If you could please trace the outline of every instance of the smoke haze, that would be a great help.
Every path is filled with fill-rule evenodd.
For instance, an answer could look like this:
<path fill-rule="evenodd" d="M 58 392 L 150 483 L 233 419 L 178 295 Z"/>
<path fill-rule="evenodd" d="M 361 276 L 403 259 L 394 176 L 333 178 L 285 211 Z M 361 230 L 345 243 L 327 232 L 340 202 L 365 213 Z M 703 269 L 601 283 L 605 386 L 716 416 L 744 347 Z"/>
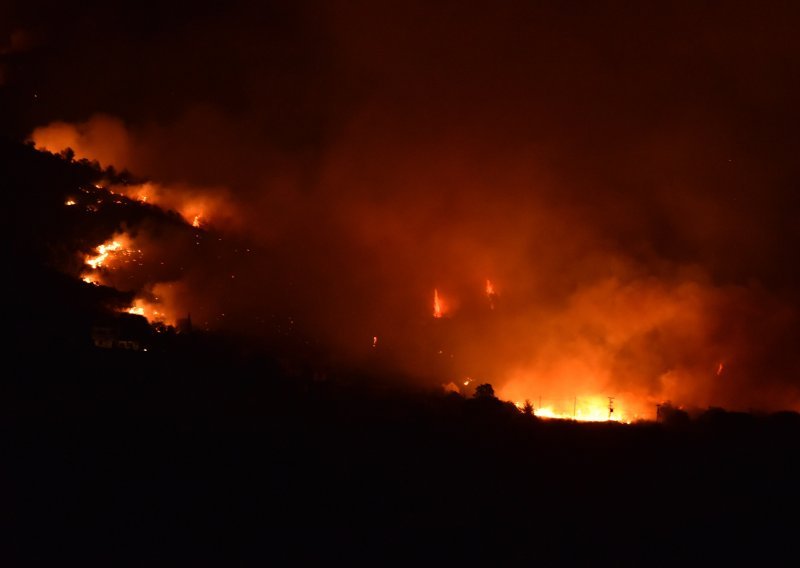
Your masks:
<path fill-rule="evenodd" d="M 796 194 L 800 80 L 793 63 L 800 54 L 789 3 L 742 3 L 717 8 L 675 3 L 655 8 L 607 1 L 581 6 L 439 2 L 271 3 L 267 11 L 236 1 L 223 9 L 188 12 L 147 3 L 127 8 L 100 6 L 95 14 L 56 7 L 39 15 L 13 8 L 5 44 L 17 29 L 43 39 L 37 47 L 3 56 L 4 101 L 18 110 L 8 123 L 44 150 L 64 150 L 147 180 L 151 202 L 179 212 L 190 224 L 196 215 L 221 241 L 174 237 L 156 227 L 135 227 L 142 250 L 175 270 L 141 277 L 135 287 L 167 296 L 171 310 L 217 328 L 260 335 L 275 318 L 289 319 L 342 360 L 367 365 L 380 347 L 383 365 L 434 384 L 492 381 L 501 396 L 514 400 L 544 398 L 564 407 L 576 397 L 616 396 L 629 413 L 648 413 L 651 404 L 668 399 L 685 405 L 772 409 L 798 406 L 798 361 L 792 347 L 798 339 L 797 200 Z M 434 288 L 442 295 L 444 318 L 432 318 Z M 143 185 L 116 188 L 138 199 Z M 486 279 L 495 285 L 496 297 L 485 296 Z"/>

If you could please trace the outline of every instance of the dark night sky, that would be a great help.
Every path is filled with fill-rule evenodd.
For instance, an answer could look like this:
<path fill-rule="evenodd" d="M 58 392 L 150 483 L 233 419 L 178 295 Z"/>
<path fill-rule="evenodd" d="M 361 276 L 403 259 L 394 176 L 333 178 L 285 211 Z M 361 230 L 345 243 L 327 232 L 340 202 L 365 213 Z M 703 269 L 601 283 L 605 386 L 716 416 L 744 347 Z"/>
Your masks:
<path fill-rule="evenodd" d="M 507 396 L 532 396 L 543 387 L 557 397 L 580 390 L 743 407 L 797 404 L 800 366 L 790 346 L 800 339 L 797 249 L 800 53 L 795 2 L 434 2 L 230 2 L 214 8 L 183 8 L 159 2 L 73 4 L 12 2 L 0 7 L 0 43 L 3 47 L 0 117 L 11 135 L 21 139 L 56 120 L 82 128 L 83 154 L 175 187 L 224 188 L 235 221 L 220 230 L 244 235 L 269 251 L 269 261 L 240 265 L 250 284 L 233 295 L 187 277 L 185 306 L 215 304 L 236 315 L 290 306 L 326 341 L 357 358 L 358 345 L 374 334 L 393 337 L 399 346 L 428 312 L 433 288 L 440 289 L 464 324 L 454 332 L 458 360 L 452 377 L 481 368 Z M 470 314 L 486 277 L 495 280 L 507 311 L 478 331 Z M 420 366 L 404 356 L 398 364 L 420 374 Z M 725 360 L 730 376 L 716 377 L 712 370 Z"/>

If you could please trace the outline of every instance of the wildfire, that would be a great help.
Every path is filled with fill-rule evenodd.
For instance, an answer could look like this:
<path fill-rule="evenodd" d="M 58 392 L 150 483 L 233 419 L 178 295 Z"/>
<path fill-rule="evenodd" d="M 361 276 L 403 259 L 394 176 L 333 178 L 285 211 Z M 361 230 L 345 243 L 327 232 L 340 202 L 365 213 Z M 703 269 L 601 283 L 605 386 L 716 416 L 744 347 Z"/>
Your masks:
<path fill-rule="evenodd" d="M 168 325 L 175 325 L 174 318 L 170 317 L 164 310 L 163 306 L 157 303 L 158 298 L 154 298 L 155 303 L 142 298 L 136 298 L 131 306 L 124 310 L 127 313 L 145 317 L 149 323 L 162 323 Z"/>
<path fill-rule="evenodd" d="M 108 243 L 102 244 L 96 247 L 97 254 L 86 258 L 85 262 L 91 269 L 95 270 L 103 266 L 110 254 L 119 250 L 122 248 L 122 242 L 115 240 Z"/>
<path fill-rule="evenodd" d="M 69 199 L 65 201 L 65 205 L 68 206 L 72 206 L 76 205 L 76 201 L 73 199 Z"/>
<path fill-rule="evenodd" d="M 81 276 L 82 281 L 88 284 L 96 285 L 96 286 L 100 285 L 100 280 L 97 274 L 91 273 L 86 273 Z"/>
<path fill-rule="evenodd" d="M 494 284 L 488 278 L 486 281 L 485 292 L 490 304 L 490 307 L 492 310 L 496 307 L 494 302 L 496 295 Z"/>
<path fill-rule="evenodd" d="M 177 212 L 186 222 L 196 228 L 208 225 L 211 219 L 218 220 L 220 216 L 225 217 L 229 207 L 223 190 L 216 188 L 196 188 L 180 185 L 164 185 L 153 182 L 146 182 L 139 184 L 122 184 L 114 186 L 110 191 L 144 203 Z"/>
<path fill-rule="evenodd" d="M 97 285 L 104 283 L 103 275 L 114 266 L 111 266 L 121 257 L 125 258 L 124 262 L 135 262 L 141 254 L 141 250 L 132 248 L 131 241 L 129 237 L 125 234 L 117 234 L 106 242 L 99 245 L 94 249 L 94 254 L 87 255 L 84 259 L 85 268 L 82 272 L 80 276 L 84 282 Z"/>
<path fill-rule="evenodd" d="M 443 314 L 443 305 L 438 292 L 438 289 L 434 289 L 434 301 L 433 308 L 434 306 L 433 315 L 434 318 L 442 318 Z"/>
<path fill-rule="evenodd" d="M 723 372 L 725 367 L 723 362 L 719 362 L 716 372 L 716 375 L 720 377 Z"/>
<path fill-rule="evenodd" d="M 607 408 L 591 408 L 587 411 L 583 410 L 578 410 L 574 415 L 567 413 L 561 413 L 554 411 L 552 407 L 544 407 L 534 410 L 534 414 L 538 417 L 542 418 L 572 420 L 590 422 L 601 422 L 610 421 L 627 423 L 631 422 L 621 417 L 609 412 Z"/>
<path fill-rule="evenodd" d="M 618 412 L 614 405 L 613 398 L 597 396 L 593 397 L 581 398 L 575 397 L 570 404 L 539 406 L 534 408 L 533 413 L 536 417 L 547 419 L 570 420 L 585 422 L 616 422 L 628 424 L 632 423 L 632 418 L 623 413 Z M 522 401 L 514 401 L 515 406 L 521 410 L 525 407 Z M 572 406 L 567 410 L 565 406 Z"/>

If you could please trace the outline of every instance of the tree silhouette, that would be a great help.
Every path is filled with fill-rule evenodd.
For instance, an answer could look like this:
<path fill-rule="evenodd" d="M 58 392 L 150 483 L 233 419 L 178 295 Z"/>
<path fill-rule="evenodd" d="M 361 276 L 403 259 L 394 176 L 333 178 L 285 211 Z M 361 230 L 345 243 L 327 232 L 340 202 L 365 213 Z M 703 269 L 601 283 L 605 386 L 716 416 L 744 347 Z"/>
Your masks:
<path fill-rule="evenodd" d="M 530 401 L 531 400 L 526 399 L 523 406 L 522 410 L 525 415 L 532 415 L 533 413 L 533 407 Z"/>
<path fill-rule="evenodd" d="M 475 398 L 480 399 L 492 399 L 496 398 L 494 390 L 491 384 L 487 383 L 477 386 L 474 395 Z"/>

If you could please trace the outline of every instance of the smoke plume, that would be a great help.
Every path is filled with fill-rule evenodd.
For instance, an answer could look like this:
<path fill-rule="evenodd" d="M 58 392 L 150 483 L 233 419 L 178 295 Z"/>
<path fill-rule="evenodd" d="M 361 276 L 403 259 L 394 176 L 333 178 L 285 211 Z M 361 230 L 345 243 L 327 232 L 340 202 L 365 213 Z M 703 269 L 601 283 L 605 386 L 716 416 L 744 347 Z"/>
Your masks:
<path fill-rule="evenodd" d="M 649 415 L 655 402 L 752 408 L 798 406 L 798 362 L 790 347 L 798 336 L 796 245 L 796 140 L 798 80 L 786 62 L 800 54 L 787 15 L 794 8 L 778 4 L 755 21 L 743 5 L 688 10 L 665 6 L 646 13 L 601 2 L 588 7 L 532 6 L 526 2 L 467 7 L 458 2 L 282 6 L 281 2 L 258 14 L 246 3 L 235 3 L 218 13 L 166 13 L 160 18 L 104 11 L 107 22 L 134 21 L 130 25 L 89 27 L 79 17 L 72 27 L 50 29 L 50 55 L 33 63 L 46 78 L 43 93 L 60 99 L 30 118 L 29 131 L 37 147 L 55 152 L 71 147 L 77 156 L 128 171 L 150 184 L 117 188 L 136 199 L 150 187 L 153 202 L 214 230 L 214 247 L 140 228 L 148 247 L 178 271 L 158 282 L 171 282 L 170 309 L 215 327 L 258 335 L 277 320 L 289 322 L 323 344 L 333 357 L 352 364 L 380 364 L 435 384 L 492 382 L 504 398 L 546 401 L 562 411 L 584 399 L 614 396 L 629 415 Z M 434 289 L 444 305 L 443 318 L 433 318 Z M 53 68 L 64 59 L 74 62 L 68 77 Z M 114 73 L 107 81 L 98 79 L 113 60 Z M 496 290 L 490 299 L 485 292 L 487 278 Z"/>

